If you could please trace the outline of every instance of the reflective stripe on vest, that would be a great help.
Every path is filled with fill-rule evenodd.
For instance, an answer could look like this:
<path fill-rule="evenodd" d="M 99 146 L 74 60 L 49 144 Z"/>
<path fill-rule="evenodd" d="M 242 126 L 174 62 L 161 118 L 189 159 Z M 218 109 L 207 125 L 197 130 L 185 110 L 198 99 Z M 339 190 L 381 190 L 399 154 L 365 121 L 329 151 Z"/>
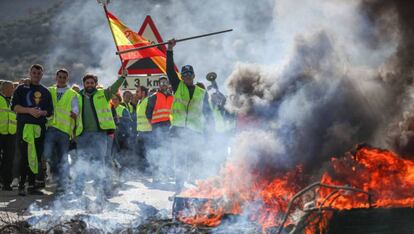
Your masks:
<path fill-rule="evenodd" d="M 148 102 L 148 98 L 146 97 L 142 102 L 137 105 L 137 131 L 142 132 L 147 132 L 152 131 L 152 126 L 148 120 L 146 116 L 146 110 Z"/>
<path fill-rule="evenodd" d="M 156 95 L 156 101 L 152 115 L 152 118 L 151 123 L 170 121 L 171 110 L 174 97 L 170 95 L 167 96 L 160 92 L 158 92 L 154 95 Z"/>
<path fill-rule="evenodd" d="M 106 99 L 105 94 L 103 89 L 98 89 L 94 95 L 93 96 L 93 106 L 94 106 L 97 117 L 98 124 L 101 130 L 113 130 L 116 128 L 114 120 L 112 114 L 112 112 L 109 106 L 109 101 Z M 81 134 L 83 130 L 83 126 L 82 111 L 80 111 L 79 117 L 77 121 L 78 122 L 76 134 L 79 135 Z M 83 101 L 81 101 L 85 98 L 81 94 L 81 99 L 79 109 L 82 110 Z"/>
<path fill-rule="evenodd" d="M 16 132 L 16 127 L 17 123 L 16 118 L 16 113 L 11 110 L 9 105 L 7 101 L 4 97 L 0 95 L 0 134 L 6 135 L 7 134 L 15 134 Z"/>
<path fill-rule="evenodd" d="M 205 90 L 197 86 L 195 88 L 192 98 L 190 99 L 189 91 L 187 87 L 181 80 L 178 87 L 174 95 L 174 99 L 172 107 L 172 115 L 171 122 L 172 126 L 185 127 L 198 132 L 203 132 L 205 120 L 202 111 L 203 101 L 206 94 Z"/>
<path fill-rule="evenodd" d="M 51 94 L 53 103 L 54 111 L 52 118 L 48 122 L 48 126 L 53 127 L 71 136 L 73 135 L 73 130 L 75 127 L 75 122 L 70 116 L 72 108 L 72 102 L 73 98 L 77 97 L 78 95 L 75 91 L 69 88 L 64 93 L 60 100 L 57 99 L 57 87 L 48 87 Z"/>

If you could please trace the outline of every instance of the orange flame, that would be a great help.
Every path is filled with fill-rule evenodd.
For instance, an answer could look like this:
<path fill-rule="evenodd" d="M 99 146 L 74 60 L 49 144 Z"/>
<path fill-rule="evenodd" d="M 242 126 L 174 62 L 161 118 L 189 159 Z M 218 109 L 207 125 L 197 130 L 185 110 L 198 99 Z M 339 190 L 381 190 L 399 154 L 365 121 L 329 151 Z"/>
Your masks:
<path fill-rule="evenodd" d="M 186 223 L 194 225 L 199 225 L 211 227 L 217 226 L 221 223 L 221 219 L 224 213 L 223 212 L 223 208 L 216 205 L 212 202 L 208 202 L 208 203 L 202 205 L 202 207 L 198 207 L 197 209 L 192 209 L 183 211 L 178 215 L 178 219 L 183 222 Z"/>
<path fill-rule="evenodd" d="M 331 159 L 332 173 L 327 172 L 322 176 L 321 183 L 337 185 L 347 185 L 361 189 L 372 194 L 373 207 L 414 207 L 414 162 L 407 160 L 401 158 L 391 151 L 368 147 L 362 147 L 354 155 L 348 154 L 344 157 L 339 159 L 335 158 Z M 338 209 L 367 208 L 367 196 L 363 194 L 345 193 L 340 194 L 335 201 L 333 201 L 331 207 Z M 323 188 L 319 190 L 319 197 L 323 198 L 333 191 L 330 189 Z"/>
<path fill-rule="evenodd" d="M 224 214 L 241 214 L 246 205 L 256 202 L 260 202 L 260 207 L 257 212 L 252 212 L 249 217 L 250 220 L 260 223 L 263 228 L 271 227 L 276 225 L 276 221 L 281 219 L 279 217 L 286 208 L 290 199 L 301 187 L 302 168 L 298 167 L 294 170 L 286 172 L 280 172 L 278 177 L 272 180 L 264 179 L 255 174 L 248 176 L 248 172 L 247 167 L 241 166 L 228 165 L 225 169 L 219 176 L 198 182 L 198 187 L 184 192 L 179 196 L 190 197 L 199 197 L 220 200 L 218 204 L 222 209 L 217 209 L 217 204 L 207 203 L 197 214 L 191 213 L 179 215 L 179 220 L 185 223 L 197 225 L 210 226 L 218 226 Z"/>
<path fill-rule="evenodd" d="M 252 204 L 259 205 L 254 212 L 248 214 L 249 219 L 260 224 L 264 231 L 270 227 L 280 226 L 282 218 L 285 214 L 289 202 L 296 193 L 305 187 L 305 176 L 300 166 L 288 172 L 274 172 L 272 179 L 263 178 L 263 174 L 251 172 L 246 165 L 228 165 L 219 176 L 199 182 L 197 188 L 185 191 L 181 196 L 192 197 L 200 197 L 214 199 L 219 203 L 207 203 L 200 209 L 195 212 L 180 215 L 179 219 L 183 222 L 196 225 L 215 226 L 219 225 L 224 214 L 240 214 Z M 371 207 L 414 207 L 414 162 L 403 159 L 391 151 L 368 147 L 361 147 L 353 154 L 347 152 L 343 158 L 331 158 L 330 167 L 323 175 L 320 182 L 324 184 L 342 186 L 347 186 L 360 189 L 371 194 Z M 358 208 L 368 208 L 370 205 L 367 194 L 344 190 L 340 190 L 333 196 L 334 189 L 328 188 L 321 188 L 316 190 L 316 207 L 331 208 L 338 210 Z M 314 233 L 325 228 L 328 224 L 332 213 L 325 212 L 323 216 L 317 221 L 312 222 L 304 233 Z M 292 209 L 302 209 L 307 198 L 302 198 L 302 200 L 296 203 Z M 284 226 L 294 223 L 291 216 Z"/>
<path fill-rule="evenodd" d="M 371 194 L 371 204 L 368 203 L 367 194 L 348 192 L 340 192 L 329 201 L 322 204 L 324 208 L 329 207 L 338 210 L 345 210 L 357 208 L 368 208 L 370 204 L 373 207 L 414 207 L 414 162 L 407 160 L 401 158 L 393 152 L 370 147 L 362 147 L 357 150 L 354 155 L 347 153 L 343 158 L 332 158 L 330 164 L 331 168 L 322 176 L 321 183 L 335 185 L 347 185 L 355 188 L 359 188 Z M 326 228 L 333 213 L 325 213 L 322 218 L 322 222 L 307 228 L 306 233 L 314 233 L 318 225 L 320 231 Z M 325 188 L 318 189 L 318 203 L 321 204 L 329 194 L 333 192 L 333 189 Z"/>

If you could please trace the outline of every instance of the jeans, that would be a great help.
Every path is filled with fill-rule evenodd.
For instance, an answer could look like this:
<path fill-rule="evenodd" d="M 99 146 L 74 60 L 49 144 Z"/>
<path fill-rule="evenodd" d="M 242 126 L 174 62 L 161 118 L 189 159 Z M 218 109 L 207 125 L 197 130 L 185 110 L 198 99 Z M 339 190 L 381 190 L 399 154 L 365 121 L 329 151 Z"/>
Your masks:
<path fill-rule="evenodd" d="M 50 169 L 53 174 L 58 180 L 58 186 L 62 185 L 64 179 L 68 177 L 68 166 L 67 155 L 69 147 L 69 141 L 70 143 L 69 135 L 55 128 L 51 127 L 47 129 L 45 138 L 44 155 L 45 158 L 48 162 L 50 166 Z"/>
<path fill-rule="evenodd" d="M 75 179 L 74 190 L 75 193 L 80 195 L 83 191 L 87 180 L 94 180 L 94 187 L 100 194 L 102 189 L 106 192 L 110 188 L 112 180 L 111 175 L 112 177 L 112 161 L 110 157 L 110 148 L 112 145 L 112 141 L 106 132 L 85 132 L 77 138 L 77 144 L 76 161 L 73 170 Z"/>

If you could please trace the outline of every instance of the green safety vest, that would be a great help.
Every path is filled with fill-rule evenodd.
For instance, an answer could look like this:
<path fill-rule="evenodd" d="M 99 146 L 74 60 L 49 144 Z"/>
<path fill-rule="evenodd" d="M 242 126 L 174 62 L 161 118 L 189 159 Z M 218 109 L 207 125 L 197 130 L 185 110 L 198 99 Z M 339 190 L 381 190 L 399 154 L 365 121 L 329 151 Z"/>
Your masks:
<path fill-rule="evenodd" d="M 137 131 L 140 132 L 147 132 L 152 131 L 152 126 L 146 116 L 146 112 L 148 101 L 148 97 L 145 97 L 142 102 L 140 102 L 137 106 L 136 114 L 137 116 Z"/>
<path fill-rule="evenodd" d="M 0 134 L 6 135 L 9 134 L 15 134 L 16 132 L 17 121 L 16 120 L 16 113 L 12 111 L 9 104 L 6 99 L 2 96 L 0 94 Z"/>
<path fill-rule="evenodd" d="M 192 99 L 190 99 L 189 91 L 187 87 L 182 80 L 180 82 L 178 88 L 174 95 L 174 100 L 172 106 L 172 115 L 171 122 L 172 126 L 182 127 L 186 127 L 190 129 L 198 132 L 202 132 L 204 128 L 205 123 L 205 119 L 202 112 L 203 102 L 206 91 L 200 87 L 196 86 L 193 94 Z"/>
<path fill-rule="evenodd" d="M 73 131 L 75 127 L 75 122 L 70 116 L 72 108 L 72 102 L 73 98 L 78 97 L 78 104 L 79 102 L 79 96 L 77 92 L 69 88 L 63 95 L 59 101 L 57 99 L 57 87 L 53 86 L 48 88 L 51 94 L 53 103 L 54 112 L 52 117 L 48 121 L 48 126 L 53 127 L 71 136 L 73 135 Z"/>
<path fill-rule="evenodd" d="M 116 110 L 116 113 L 118 118 L 122 118 L 123 116 L 123 111 L 127 108 L 123 107 L 125 106 L 119 105 L 118 106 L 115 110 Z"/>
<path fill-rule="evenodd" d="M 109 105 L 109 101 L 106 99 L 104 90 L 102 89 L 97 89 L 96 93 L 93 96 L 93 104 L 97 117 L 98 124 L 100 129 L 103 130 L 114 130 L 117 128 L 116 127 L 113 116 L 112 117 L 112 112 Z M 81 97 L 82 101 L 81 99 L 79 110 L 80 109 L 79 117 L 77 121 L 77 124 L 76 135 L 80 135 L 83 131 L 82 109 L 83 101 L 84 98 L 82 94 Z"/>
<path fill-rule="evenodd" d="M 131 114 L 134 113 L 134 106 L 133 105 L 129 103 L 125 103 L 125 106 Z"/>
<path fill-rule="evenodd" d="M 213 106 L 211 102 L 209 102 L 210 106 L 212 110 L 215 123 L 215 130 L 220 133 L 224 133 L 234 129 L 236 128 L 234 119 L 225 119 L 220 111 L 217 106 Z"/>

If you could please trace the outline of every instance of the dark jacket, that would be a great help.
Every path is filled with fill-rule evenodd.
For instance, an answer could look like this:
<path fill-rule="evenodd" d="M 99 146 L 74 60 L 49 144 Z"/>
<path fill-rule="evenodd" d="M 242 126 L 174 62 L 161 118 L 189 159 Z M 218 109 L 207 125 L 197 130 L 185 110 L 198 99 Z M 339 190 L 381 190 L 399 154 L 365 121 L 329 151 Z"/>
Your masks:
<path fill-rule="evenodd" d="M 47 118 L 53 114 L 53 104 L 51 95 L 49 91 L 45 86 L 41 85 L 35 85 L 31 84 L 30 86 L 20 85 L 18 86 L 13 95 L 11 102 L 11 107 L 13 111 L 16 105 L 28 108 L 36 108 L 47 111 Z M 27 123 L 32 124 L 36 124 L 40 125 L 45 126 L 47 120 L 46 116 L 41 116 L 43 117 L 36 118 L 29 114 L 17 114 L 17 125 L 21 126 Z"/>

